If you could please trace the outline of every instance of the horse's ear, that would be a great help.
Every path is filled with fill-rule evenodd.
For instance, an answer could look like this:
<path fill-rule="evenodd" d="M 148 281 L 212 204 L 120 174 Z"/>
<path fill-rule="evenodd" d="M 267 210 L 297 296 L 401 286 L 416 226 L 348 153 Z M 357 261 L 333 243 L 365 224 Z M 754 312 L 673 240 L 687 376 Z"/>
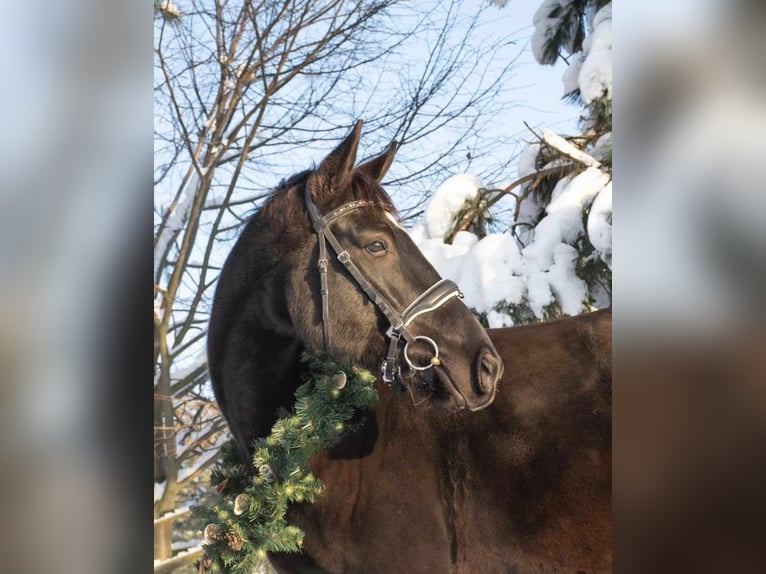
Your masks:
<path fill-rule="evenodd" d="M 358 166 L 356 170 L 363 173 L 372 179 L 380 183 L 387 172 L 394 159 L 399 144 L 394 140 L 382 154 Z"/>
<path fill-rule="evenodd" d="M 316 200 L 324 193 L 342 189 L 350 185 L 360 137 L 363 120 L 358 120 L 350 134 L 323 160 L 315 171 L 310 181 L 312 194 Z"/>

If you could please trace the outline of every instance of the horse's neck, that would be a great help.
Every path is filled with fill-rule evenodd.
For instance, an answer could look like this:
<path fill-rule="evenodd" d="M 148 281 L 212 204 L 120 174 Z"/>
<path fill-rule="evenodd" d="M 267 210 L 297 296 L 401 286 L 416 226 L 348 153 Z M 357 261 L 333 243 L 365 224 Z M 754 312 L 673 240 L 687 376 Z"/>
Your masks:
<path fill-rule="evenodd" d="M 443 556 L 449 556 L 449 541 L 445 539 L 445 529 L 454 513 L 456 469 L 442 430 L 450 425 L 442 413 L 423 404 L 416 406 L 409 395 L 399 396 L 378 382 L 379 404 L 366 415 L 359 428 L 345 437 L 340 444 L 312 459 L 312 469 L 325 485 L 325 493 L 313 504 L 294 508 L 291 512 L 291 522 L 309 532 L 304 550 L 308 556 L 319 559 L 328 572 L 356 571 L 360 572 L 377 571 L 392 559 L 393 548 L 400 562 L 408 565 L 421 564 L 419 571 L 445 571 Z M 439 554 L 438 560 L 423 559 L 423 547 Z M 402 544 L 402 532 L 412 537 L 415 544 Z"/>
<path fill-rule="evenodd" d="M 249 458 L 251 440 L 267 436 L 277 417 L 279 408 L 289 409 L 294 402 L 294 394 L 301 381 L 302 365 L 299 358 L 305 347 L 291 330 L 283 326 L 284 318 L 274 310 L 280 308 L 275 302 L 274 294 L 262 289 L 254 289 L 245 304 L 238 306 L 232 317 L 232 322 L 226 337 L 227 343 L 226 355 L 218 369 L 227 372 L 219 379 L 224 381 L 223 393 L 219 393 L 219 398 L 243 456 Z"/>
<path fill-rule="evenodd" d="M 334 466 L 338 460 L 356 460 L 359 465 L 372 469 L 397 472 L 402 463 L 417 466 L 423 463 L 435 465 L 436 459 L 430 456 L 440 456 L 436 449 L 441 444 L 451 425 L 444 413 L 440 413 L 424 405 L 414 405 L 409 395 L 400 396 L 378 380 L 376 387 L 379 399 L 375 407 L 358 412 L 350 424 L 354 429 L 342 438 L 341 443 L 337 445 L 324 456 L 320 456 L 316 462 L 327 469 Z M 349 469 L 347 462 L 342 465 Z"/>

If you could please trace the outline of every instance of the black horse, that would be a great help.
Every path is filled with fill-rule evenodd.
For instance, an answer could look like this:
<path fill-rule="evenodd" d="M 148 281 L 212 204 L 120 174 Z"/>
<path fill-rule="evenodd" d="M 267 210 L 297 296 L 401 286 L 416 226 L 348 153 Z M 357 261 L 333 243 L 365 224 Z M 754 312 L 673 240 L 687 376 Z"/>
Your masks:
<path fill-rule="evenodd" d="M 456 285 L 441 279 L 396 221 L 395 211 L 380 182 L 392 162 L 396 145 L 371 161 L 354 168 L 362 122 L 315 170 L 295 175 L 280 186 L 248 223 L 222 270 L 212 312 L 208 343 L 208 360 L 215 394 L 245 461 L 250 461 L 252 439 L 267 435 L 280 407 L 289 407 L 302 380 L 301 353 L 306 349 L 323 349 L 332 357 L 382 373 L 377 385 L 381 404 L 361 417 L 363 427 L 332 450 L 312 459 L 312 469 L 327 487 L 316 504 L 293 506 L 288 519 L 306 532 L 303 555 L 271 555 L 272 563 L 282 572 L 605 572 L 611 569 L 610 313 L 606 312 L 525 328 L 485 331 L 461 300 Z M 417 401 L 401 396 L 406 389 Z"/>

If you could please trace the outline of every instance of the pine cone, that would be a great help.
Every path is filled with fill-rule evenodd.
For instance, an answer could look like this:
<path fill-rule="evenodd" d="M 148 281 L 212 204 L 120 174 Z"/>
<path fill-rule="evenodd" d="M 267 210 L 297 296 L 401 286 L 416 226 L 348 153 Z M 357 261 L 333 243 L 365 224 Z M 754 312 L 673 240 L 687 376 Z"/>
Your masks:
<path fill-rule="evenodd" d="M 243 547 L 243 541 L 231 532 L 226 534 L 226 539 L 228 547 L 235 552 L 239 552 Z"/>
<path fill-rule="evenodd" d="M 258 467 L 259 476 L 266 480 L 266 481 L 270 482 L 274 480 L 274 475 L 271 468 L 268 464 L 263 464 Z"/>
<path fill-rule="evenodd" d="M 347 377 L 345 372 L 340 372 L 333 376 L 334 387 L 337 389 L 341 389 L 345 387 L 347 381 Z"/>
<path fill-rule="evenodd" d="M 211 523 L 206 526 L 204 530 L 204 537 L 208 543 L 213 543 L 219 540 L 221 536 L 221 528 L 216 524 Z"/>
<path fill-rule="evenodd" d="M 239 495 L 235 498 L 233 511 L 236 516 L 240 516 L 248 511 L 251 503 L 251 499 L 249 495 L 243 493 Z"/>

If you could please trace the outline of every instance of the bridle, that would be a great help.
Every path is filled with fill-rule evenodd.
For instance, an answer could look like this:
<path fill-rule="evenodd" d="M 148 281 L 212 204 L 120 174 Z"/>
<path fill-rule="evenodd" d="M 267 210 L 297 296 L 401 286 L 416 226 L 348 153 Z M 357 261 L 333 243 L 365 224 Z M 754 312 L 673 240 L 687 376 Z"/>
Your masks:
<path fill-rule="evenodd" d="M 398 313 L 390 302 L 375 288 L 351 259 L 350 255 L 341 245 L 329 227 L 331 222 L 359 208 L 370 206 L 380 206 L 379 202 L 364 200 L 351 201 L 322 216 L 313 201 L 308 181 L 305 187 L 305 200 L 306 208 L 318 237 L 319 251 L 318 268 L 320 275 L 320 289 L 322 304 L 322 317 L 325 352 L 329 353 L 330 337 L 329 308 L 329 293 L 327 279 L 329 263 L 326 244 L 329 243 L 337 257 L 372 303 L 374 303 L 387 319 L 390 325 L 385 334 L 390 339 L 388 353 L 381 365 L 382 380 L 390 386 L 396 380 L 401 378 L 401 369 L 398 363 L 399 346 L 401 339 L 405 340 L 403 355 L 408 366 L 415 371 L 423 371 L 441 364 L 439 357 L 439 348 L 433 339 L 420 335 L 413 335 L 409 328 L 410 323 L 419 316 L 436 310 L 453 298 L 463 296 L 458 287 L 453 281 L 442 279 L 430 287 L 408 305 L 402 312 Z M 408 354 L 408 347 L 422 340 L 433 348 L 433 356 L 428 364 L 420 366 L 413 363 Z"/>

